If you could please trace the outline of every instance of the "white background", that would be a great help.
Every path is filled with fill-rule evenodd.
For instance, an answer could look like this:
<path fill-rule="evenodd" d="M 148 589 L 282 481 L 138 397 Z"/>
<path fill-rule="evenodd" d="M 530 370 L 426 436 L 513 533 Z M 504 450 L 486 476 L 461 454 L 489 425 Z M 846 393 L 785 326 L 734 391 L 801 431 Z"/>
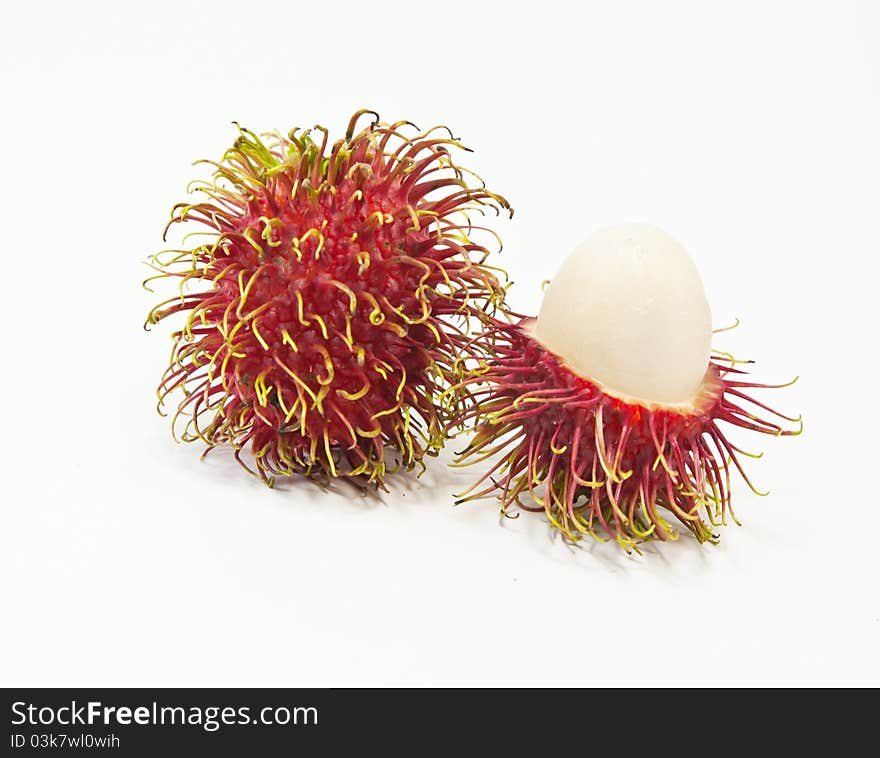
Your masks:
<path fill-rule="evenodd" d="M 880 20 L 874 3 L 422 3 L 176 2 L 167 3 L 27 3 L 8 7 L 0 34 L 3 312 L 0 684 L 19 685 L 616 685 L 880 684 L 878 561 L 877 305 L 880 154 Z M 765 396 L 781 409 L 805 413 L 803 437 L 754 441 L 768 454 L 749 469 L 772 494 L 760 499 L 736 482 L 736 509 L 745 526 L 725 529 L 718 548 L 683 539 L 631 558 L 613 545 L 565 546 L 536 514 L 500 524 L 493 500 L 452 508 L 453 495 L 474 476 L 436 462 L 422 479 L 393 479 L 391 494 L 372 499 L 325 493 L 302 481 L 270 491 L 221 454 L 201 464 L 197 446 L 176 446 L 152 396 L 170 346 L 167 329 L 140 330 L 153 298 L 139 287 L 172 205 L 199 171 L 191 160 L 219 156 L 234 137 L 233 118 L 257 130 L 323 123 L 338 135 L 359 106 L 425 126 L 445 121 L 476 151 L 467 161 L 515 205 L 515 219 L 497 224 L 507 244 L 499 259 L 513 277 L 512 306 L 535 312 L 541 289 L 568 250 L 599 225 L 630 220 L 658 223 L 686 243 L 701 270 L 717 327 L 743 320 L 718 346 L 757 360 L 756 372 L 768 382 L 802 375 L 798 385 Z"/>

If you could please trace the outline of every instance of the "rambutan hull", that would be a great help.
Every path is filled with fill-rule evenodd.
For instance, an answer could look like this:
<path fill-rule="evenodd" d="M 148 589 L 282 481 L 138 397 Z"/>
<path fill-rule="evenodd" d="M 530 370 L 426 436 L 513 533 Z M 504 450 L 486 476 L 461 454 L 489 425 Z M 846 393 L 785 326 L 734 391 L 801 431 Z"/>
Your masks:
<path fill-rule="evenodd" d="M 613 539 L 629 550 L 649 539 L 668 540 L 678 536 L 677 523 L 702 542 L 718 540 L 715 528 L 735 519 L 731 502 L 731 474 L 735 469 L 754 491 L 739 459 L 746 454 L 724 435 L 720 422 L 774 436 L 797 434 L 801 429 L 784 429 L 772 417 L 797 424 L 801 421 L 775 412 L 746 394 L 753 389 L 773 386 L 744 381 L 745 373 L 721 355 L 712 356 L 699 394 L 688 407 L 650 406 L 612 396 L 595 383 L 579 375 L 532 337 L 528 319 L 516 324 L 494 322 L 495 354 L 481 370 L 472 373 L 462 382 L 472 390 L 474 404 L 457 421 L 477 421 L 473 439 L 458 459 L 460 464 L 490 460 L 494 464 L 458 501 L 465 502 L 496 492 L 507 516 L 515 509 L 544 512 L 552 525 L 573 541 L 588 536 L 601 540 Z"/>

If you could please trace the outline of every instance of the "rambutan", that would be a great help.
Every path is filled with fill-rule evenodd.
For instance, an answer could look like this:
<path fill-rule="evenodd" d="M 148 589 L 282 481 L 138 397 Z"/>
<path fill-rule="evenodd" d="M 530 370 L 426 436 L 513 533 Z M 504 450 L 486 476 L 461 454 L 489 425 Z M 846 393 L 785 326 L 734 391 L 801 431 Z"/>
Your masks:
<path fill-rule="evenodd" d="M 739 458 L 748 454 L 726 437 L 720 423 L 770 435 L 789 435 L 801 432 L 800 419 L 785 417 L 752 397 L 753 390 L 774 386 L 749 381 L 732 356 L 711 352 L 711 317 L 698 272 L 686 251 L 662 230 L 646 225 L 621 225 L 600 231 L 572 253 L 548 288 L 539 317 L 510 324 L 496 319 L 491 327 L 496 355 L 462 381 L 473 390 L 474 403 L 457 421 L 477 421 L 476 433 L 458 463 L 492 460 L 495 464 L 462 496 L 461 503 L 498 491 L 505 516 L 514 508 L 545 513 L 551 524 L 573 541 L 587 535 L 600 540 L 614 539 L 629 550 L 645 540 L 676 538 L 675 520 L 701 541 L 718 541 L 712 528 L 736 519 L 731 508 L 731 473 L 734 468 L 755 492 Z M 771 417 L 799 424 L 799 429 L 785 429 Z"/>
<path fill-rule="evenodd" d="M 474 175 L 452 162 L 451 149 L 466 149 L 442 126 L 420 133 L 408 122 L 382 124 L 371 110 L 354 114 L 344 137 L 328 148 L 328 131 L 322 127 L 260 137 L 243 127 L 235 143 L 214 166 L 213 181 L 192 184 L 205 200 L 175 206 L 169 226 L 186 221 L 206 230 L 194 248 L 165 250 L 150 259 L 157 276 L 179 278 L 179 293 L 150 311 L 148 326 L 178 313 L 187 315 L 182 328 L 174 333 L 171 362 L 158 389 L 160 408 L 171 392 L 183 391 L 172 425 L 184 422 L 181 439 L 231 447 L 240 463 L 272 485 L 275 476 L 355 477 L 381 484 L 386 473 L 399 466 L 409 469 L 442 446 L 449 418 L 461 414 L 462 395 L 446 391 L 463 360 L 482 354 L 483 340 L 470 334 L 476 318 L 485 322 L 503 300 L 504 289 L 486 259 L 488 248 L 473 239 L 474 230 L 495 233 L 471 224 L 470 213 L 510 208 L 503 198 L 466 178 Z M 377 119 L 358 131 L 357 122 L 367 113 Z"/>

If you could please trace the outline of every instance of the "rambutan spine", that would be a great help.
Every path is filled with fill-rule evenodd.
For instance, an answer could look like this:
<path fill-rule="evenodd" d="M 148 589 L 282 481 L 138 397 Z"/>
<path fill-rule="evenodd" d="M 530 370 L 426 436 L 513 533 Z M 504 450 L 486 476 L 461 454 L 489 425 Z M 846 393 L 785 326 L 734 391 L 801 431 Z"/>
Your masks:
<path fill-rule="evenodd" d="M 382 125 L 372 111 L 360 111 L 352 117 L 345 136 L 328 150 L 329 132 L 321 126 L 311 131 L 271 135 L 268 143 L 243 127 L 234 145 L 214 166 L 214 181 L 190 184 L 207 199 L 175 206 L 168 227 L 188 221 L 207 229 L 207 242 L 160 252 L 149 261 L 158 274 L 150 279 L 178 278 L 180 294 L 159 304 L 149 314 L 147 326 L 179 313 L 187 315 L 182 328 L 173 334 L 172 360 L 158 389 L 160 408 L 174 391 L 184 392 L 171 426 L 185 419 L 181 439 L 231 447 L 237 460 L 271 485 L 276 476 L 353 477 L 379 484 L 398 465 L 409 470 L 443 445 L 450 419 L 461 415 L 463 389 L 444 393 L 467 360 L 486 352 L 485 338 L 469 334 L 475 319 L 484 322 L 504 300 L 504 288 L 486 260 L 490 250 L 472 238 L 473 231 L 495 232 L 471 223 L 470 214 L 510 208 L 504 198 L 464 179 L 468 172 L 452 162 L 451 149 L 466 149 L 444 126 L 407 136 L 408 121 Z M 361 116 L 375 116 L 367 128 L 356 129 Z M 248 447 L 254 468 L 241 455 Z"/>

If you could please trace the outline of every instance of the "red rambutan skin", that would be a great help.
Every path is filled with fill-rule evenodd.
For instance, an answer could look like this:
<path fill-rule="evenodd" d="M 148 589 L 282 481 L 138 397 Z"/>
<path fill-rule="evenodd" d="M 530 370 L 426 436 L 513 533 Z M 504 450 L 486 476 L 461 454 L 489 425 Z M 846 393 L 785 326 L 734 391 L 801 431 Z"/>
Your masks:
<path fill-rule="evenodd" d="M 474 404 L 458 421 L 477 420 L 476 433 L 458 463 L 494 460 L 494 465 L 463 496 L 460 503 L 498 491 L 504 515 L 514 506 L 526 511 L 544 511 L 552 524 L 573 541 L 588 535 L 600 540 L 613 539 L 629 550 L 644 540 L 675 538 L 678 533 L 669 519 L 679 522 L 700 541 L 718 541 L 712 528 L 727 523 L 728 515 L 736 521 L 731 505 L 731 473 L 734 468 L 756 493 L 741 465 L 740 455 L 751 456 L 726 439 L 719 422 L 774 436 L 798 434 L 802 428 L 786 429 L 758 413 L 800 424 L 800 420 L 781 415 L 748 396 L 748 390 L 775 386 L 744 381 L 745 372 L 734 368 L 735 360 L 713 354 L 701 390 L 691 409 L 651 407 L 610 396 L 598 385 L 572 371 L 562 360 L 531 337 L 522 321 L 517 325 L 494 322 L 495 356 L 463 381 L 472 388 Z M 488 480 L 491 485 L 474 492 Z"/>
<path fill-rule="evenodd" d="M 275 475 L 355 476 L 379 483 L 392 466 L 410 467 L 443 445 L 447 417 L 460 414 L 461 393 L 446 393 L 443 407 L 438 400 L 463 360 L 481 353 L 481 340 L 468 337 L 472 319 L 486 319 L 503 300 L 504 290 L 493 271 L 484 264 L 488 249 L 472 240 L 469 214 L 509 207 L 504 199 L 481 186 L 469 186 L 464 171 L 452 163 L 449 150 L 462 145 L 438 128 L 406 137 L 407 121 L 388 125 L 375 122 L 356 132 L 360 111 L 352 119 L 345 137 L 328 149 L 328 131 L 318 126 L 319 141 L 309 131 L 264 141 L 246 128 L 215 168 L 214 181 L 195 184 L 205 201 L 175 206 L 169 225 L 188 221 L 209 231 L 196 248 L 164 251 L 151 259 L 158 276 L 180 278 L 180 295 L 163 302 L 150 313 L 148 325 L 180 312 L 187 315 L 184 327 L 175 333 L 171 363 L 159 388 L 160 405 L 174 390 L 184 390 L 174 421 L 185 420 L 182 439 L 232 447 L 243 466 L 242 451 L 248 446 L 258 474 L 271 485 Z M 385 456 L 388 447 L 397 452 L 392 462 Z"/>

